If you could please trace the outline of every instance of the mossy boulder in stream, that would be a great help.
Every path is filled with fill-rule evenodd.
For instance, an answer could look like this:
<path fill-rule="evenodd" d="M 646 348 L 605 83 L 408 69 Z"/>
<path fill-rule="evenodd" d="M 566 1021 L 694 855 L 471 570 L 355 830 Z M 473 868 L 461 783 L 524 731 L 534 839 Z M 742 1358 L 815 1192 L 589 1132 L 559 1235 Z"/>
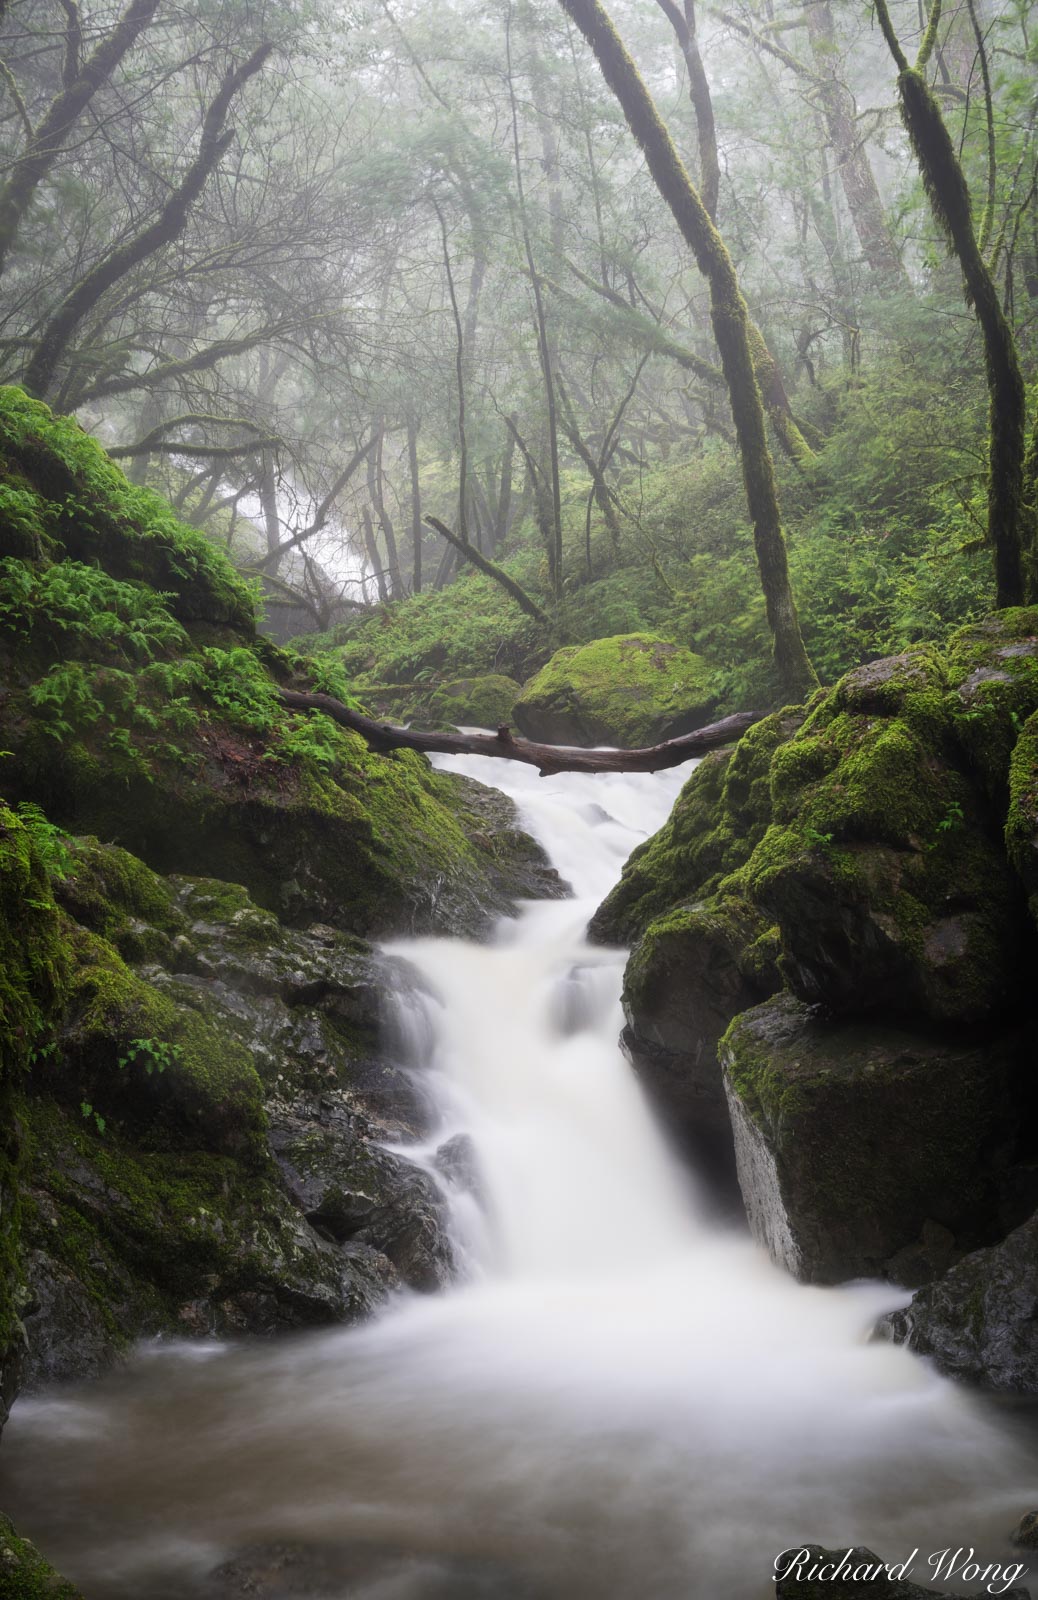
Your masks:
<path fill-rule="evenodd" d="M 647 634 L 632 634 L 600 639 L 584 645 L 563 647 L 525 686 L 513 712 L 516 724 L 527 737 L 542 742 L 583 746 L 610 745 L 637 747 L 653 744 L 706 725 L 716 703 L 708 663 L 685 647 Z"/>
<path fill-rule="evenodd" d="M 998 1038 L 932 1037 L 882 1021 L 829 1021 L 790 995 L 780 995 L 744 1013 L 734 1021 L 720 1045 L 741 1185 L 753 1234 L 795 1277 L 814 1283 L 834 1283 L 857 1276 L 886 1276 L 910 1282 L 932 1275 L 934 1251 L 962 1251 L 998 1235 L 1005 1180 L 1019 1147 L 1021 1094 L 1029 1062 L 1026 1032 L 1011 1031 Z"/>
<path fill-rule="evenodd" d="M 495 729 L 512 721 L 515 707 L 523 688 L 512 678 L 499 674 L 486 674 L 473 677 L 454 679 L 437 686 L 426 703 L 422 720 L 438 727 L 471 726 L 488 729 Z"/>

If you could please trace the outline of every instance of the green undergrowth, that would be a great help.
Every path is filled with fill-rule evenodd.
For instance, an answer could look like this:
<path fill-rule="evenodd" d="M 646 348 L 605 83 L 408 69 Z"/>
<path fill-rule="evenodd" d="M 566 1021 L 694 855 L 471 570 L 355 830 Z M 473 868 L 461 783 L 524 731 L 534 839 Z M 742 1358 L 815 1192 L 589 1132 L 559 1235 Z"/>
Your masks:
<path fill-rule="evenodd" d="M 0 711 L 0 785 L 13 800 L 40 805 L 53 823 L 124 845 L 161 871 L 208 872 L 246 884 L 263 905 L 291 918 L 317 915 L 359 932 L 404 925 L 434 913 L 446 881 L 471 908 L 485 889 L 486 866 L 453 783 L 412 754 L 374 755 L 361 738 L 318 713 L 292 713 L 281 703 L 280 686 L 324 692 L 357 706 L 349 665 L 331 655 L 305 661 L 256 637 L 252 598 L 223 554 L 150 492 L 133 487 L 92 438 L 14 388 L 0 393 L 0 466 L 7 470 L 6 497 L 0 496 L 0 672 L 6 690 Z"/>

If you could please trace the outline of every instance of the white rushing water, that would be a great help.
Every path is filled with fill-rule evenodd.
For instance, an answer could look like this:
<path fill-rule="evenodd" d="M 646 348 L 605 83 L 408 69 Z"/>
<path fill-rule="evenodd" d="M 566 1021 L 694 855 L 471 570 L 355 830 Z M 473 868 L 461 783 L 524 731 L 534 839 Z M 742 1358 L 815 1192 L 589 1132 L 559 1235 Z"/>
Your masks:
<path fill-rule="evenodd" d="M 685 774 L 539 779 L 531 770 L 477 759 L 442 763 L 508 790 L 577 897 L 528 907 L 487 946 L 431 938 L 395 946 L 432 991 L 421 1002 L 434 1048 L 422 1068 L 443 1109 L 435 1143 L 463 1131 L 475 1142 L 486 1206 L 459 1204 L 456 1218 L 469 1269 L 464 1281 L 440 1297 L 403 1299 L 375 1323 L 259 1347 L 166 1349 L 104 1384 L 18 1407 L 3 1452 L 18 1465 L 22 1504 L 44 1495 L 49 1507 L 34 1525 L 91 1595 L 186 1596 L 190 1579 L 241 1547 L 292 1538 L 328 1547 L 325 1587 L 283 1591 L 354 1600 L 763 1600 L 777 1552 L 800 1541 L 868 1544 L 891 1562 L 918 1550 L 913 1577 L 926 1583 L 931 1552 L 973 1545 L 990 1561 L 1012 1559 L 1004 1534 L 1038 1498 L 1034 1456 L 1018 1424 L 943 1380 L 903 1350 L 868 1341 L 873 1320 L 901 1297 L 876 1284 L 821 1291 L 792 1284 L 741 1232 L 718 1227 L 662 1135 L 618 1046 L 622 955 L 588 947 L 581 932 L 632 848 L 662 823 Z M 372 1567 L 358 1550 L 383 1552 Z"/>

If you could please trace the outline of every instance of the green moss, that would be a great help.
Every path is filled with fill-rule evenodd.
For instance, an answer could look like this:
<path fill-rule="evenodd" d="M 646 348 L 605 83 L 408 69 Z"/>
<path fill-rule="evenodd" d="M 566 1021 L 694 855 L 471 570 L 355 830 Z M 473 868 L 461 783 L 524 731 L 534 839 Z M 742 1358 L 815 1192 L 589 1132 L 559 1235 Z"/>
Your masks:
<path fill-rule="evenodd" d="M 9 1519 L 0 1514 L 0 1594 L 4 1600 L 82 1600 L 79 1591 L 70 1583 L 62 1579 L 29 1541 L 19 1537 Z"/>
<path fill-rule="evenodd" d="M 456 679 L 440 684 L 428 699 L 424 711 L 424 719 L 438 726 L 470 726 L 493 729 L 511 722 L 515 705 L 522 692 L 520 684 L 513 679 L 499 674 L 487 674 L 481 676 Z"/>
<path fill-rule="evenodd" d="M 1006 845 L 1010 861 L 1028 894 L 1032 918 L 1038 923 L 1038 711 L 1022 727 L 1012 754 L 1009 772 L 1009 803 L 1005 833 Z"/>
<path fill-rule="evenodd" d="M 58 416 L 17 388 L 0 388 L 0 462 L 37 498 L 34 519 L 61 547 L 69 561 L 97 561 L 114 579 L 143 583 L 172 596 L 172 612 L 183 624 L 198 621 L 232 625 L 244 637 L 251 638 L 255 631 L 252 598 L 224 555 L 198 531 L 179 522 L 166 502 L 147 489 L 131 485 L 99 445 L 71 419 Z"/>
<path fill-rule="evenodd" d="M 557 650 L 545 667 L 525 686 L 515 708 L 516 723 L 532 737 L 551 738 L 553 742 L 613 743 L 626 747 L 639 747 L 685 732 L 707 721 L 716 697 L 711 688 L 711 672 L 707 662 L 684 647 L 648 634 L 629 634 Z"/>
<path fill-rule="evenodd" d="M 179 1007 L 166 995 L 128 969 L 111 946 L 84 932 L 76 940 L 81 963 L 72 980 L 61 1067 L 47 1073 L 54 1091 L 76 1103 L 83 1099 L 105 1118 L 131 1128 L 144 1147 L 176 1145 L 231 1152 L 243 1161 L 265 1165 L 266 1151 L 262 1087 L 248 1052 L 198 1013 Z M 134 1040 L 149 1042 L 130 1057 Z"/>
<path fill-rule="evenodd" d="M 666 824 L 655 836 L 633 852 L 624 867 L 620 882 L 591 920 L 591 935 L 603 942 L 633 943 L 653 921 L 677 904 L 708 897 L 747 860 L 768 827 L 772 807 L 769 778 L 776 752 L 784 753 L 802 715 L 798 708 L 787 708 L 759 721 L 731 749 L 711 753 L 698 764 L 682 791 Z"/>

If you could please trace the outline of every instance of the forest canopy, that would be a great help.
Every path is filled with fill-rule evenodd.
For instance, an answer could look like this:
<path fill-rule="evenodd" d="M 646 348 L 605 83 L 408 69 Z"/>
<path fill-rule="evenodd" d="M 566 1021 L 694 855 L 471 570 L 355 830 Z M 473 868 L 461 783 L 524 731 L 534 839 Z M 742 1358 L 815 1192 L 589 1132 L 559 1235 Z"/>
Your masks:
<path fill-rule="evenodd" d="M 1035 39 L 1025 0 L 934 6 L 747 0 L 701 4 L 516 0 L 477 6 L 458 0 L 180 5 L 16 1 L 5 8 L 0 48 L 0 376 L 80 420 L 139 482 L 155 486 L 259 583 L 273 633 L 335 648 L 367 698 L 406 710 L 406 689 L 476 671 L 524 680 L 561 644 L 644 630 L 692 648 L 709 662 L 722 710 L 796 697 L 815 680 L 1035 594 L 1034 320 L 1038 289 Z M 630 66 L 642 110 L 634 114 L 606 60 L 608 37 Z"/>

